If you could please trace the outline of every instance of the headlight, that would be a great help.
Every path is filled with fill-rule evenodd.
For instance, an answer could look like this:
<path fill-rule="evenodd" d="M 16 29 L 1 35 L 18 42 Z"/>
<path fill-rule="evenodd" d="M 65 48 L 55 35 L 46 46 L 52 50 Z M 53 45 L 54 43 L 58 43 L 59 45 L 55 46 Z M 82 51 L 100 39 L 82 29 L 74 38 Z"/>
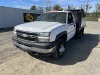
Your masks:
<path fill-rule="evenodd" d="M 15 36 L 16 34 L 16 30 L 14 28 L 13 33 Z"/>
<path fill-rule="evenodd" d="M 49 37 L 50 35 L 50 33 L 46 32 L 42 33 L 39 33 L 39 36 L 42 37 Z"/>

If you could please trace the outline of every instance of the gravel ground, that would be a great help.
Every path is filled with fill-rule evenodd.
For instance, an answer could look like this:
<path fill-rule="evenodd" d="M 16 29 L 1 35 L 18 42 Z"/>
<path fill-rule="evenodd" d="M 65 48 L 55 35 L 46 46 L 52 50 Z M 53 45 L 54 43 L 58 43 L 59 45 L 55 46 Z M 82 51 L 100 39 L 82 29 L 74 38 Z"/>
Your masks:
<path fill-rule="evenodd" d="M 87 26 L 85 30 L 85 34 L 83 38 L 81 39 L 76 39 L 74 38 L 67 42 L 67 49 L 62 59 L 58 60 L 53 59 L 55 58 L 49 57 L 44 57 L 32 55 L 29 55 L 28 53 L 21 50 L 15 47 L 12 43 L 11 36 L 12 38 L 13 32 L 11 31 L 4 32 L 6 31 L 4 31 L 0 33 L 0 75 L 100 75 L 100 22 L 87 22 Z"/>

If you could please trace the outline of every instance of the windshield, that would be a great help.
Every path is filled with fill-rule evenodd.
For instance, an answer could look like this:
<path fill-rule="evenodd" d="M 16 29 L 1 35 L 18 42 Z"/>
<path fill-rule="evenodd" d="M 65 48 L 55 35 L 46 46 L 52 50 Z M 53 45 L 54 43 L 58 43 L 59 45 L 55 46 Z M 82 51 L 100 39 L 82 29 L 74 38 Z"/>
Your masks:
<path fill-rule="evenodd" d="M 38 19 L 38 21 L 44 21 L 55 22 L 66 23 L 66 13 L 62 12 L 56 12 L 50 13 L 52 12 L 48 13 L 43 13 Z"/>

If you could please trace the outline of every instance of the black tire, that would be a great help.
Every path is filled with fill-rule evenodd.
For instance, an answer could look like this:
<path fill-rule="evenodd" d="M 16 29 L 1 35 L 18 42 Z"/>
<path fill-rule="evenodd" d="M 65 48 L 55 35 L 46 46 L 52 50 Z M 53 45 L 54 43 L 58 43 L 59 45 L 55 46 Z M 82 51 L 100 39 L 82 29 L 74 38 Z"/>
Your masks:
<path fill-rule="evenodd" d="M 82 36 L 84 36 L 84 27 L 82 30 Z"/>
<path fill-rule="evenodd" d="M 59 59 L 62 57 L 66 49 L 66 42 L 62 39 L 60 39 L 57 41 L 56 48 L 55 47 L 56 51 L 53 55 L 54 58 Z M 63 48 L 65 49 L 63 50 L 62 48 L 62 52 L 61 49 L 61 45 L 62 47 Z"/>
<path fill-rule="evenodd" d="M 81 29 L 78 33 L 77 38 L 80 39 L 81 39 L 83 34 L 82 30 Z"/>

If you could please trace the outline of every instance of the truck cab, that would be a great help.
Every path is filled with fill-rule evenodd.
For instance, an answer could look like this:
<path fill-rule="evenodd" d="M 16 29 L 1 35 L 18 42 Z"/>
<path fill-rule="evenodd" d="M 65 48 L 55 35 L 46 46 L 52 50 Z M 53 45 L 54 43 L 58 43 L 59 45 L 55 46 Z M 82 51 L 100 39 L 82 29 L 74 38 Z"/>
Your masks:
<path fill-rule="evenodd" d="M 83 35 L 83 33 L 85 26 L 85 21 L 84 23 L 82 22 L 76 22 L 75 16 L 76 17 L 80 17 L 76 15 L 74 15 L 72 11 L 53 11 L 51 12 L 47 12 L 42 14 L 37 20 L 37 21 L 27 23 L 19 25 L 14 28 L 14 34 L 12 38 L 13 42 L 16 47 L 20 48 L 25 51 L 32 51 L 39 54 L 48 54 L 48 53 L 53 55 L 56 58 L 61 58 L 63 55 L 66 49 L 66 42 L 68 41 L 75 36 L 79 38 Z"/>

